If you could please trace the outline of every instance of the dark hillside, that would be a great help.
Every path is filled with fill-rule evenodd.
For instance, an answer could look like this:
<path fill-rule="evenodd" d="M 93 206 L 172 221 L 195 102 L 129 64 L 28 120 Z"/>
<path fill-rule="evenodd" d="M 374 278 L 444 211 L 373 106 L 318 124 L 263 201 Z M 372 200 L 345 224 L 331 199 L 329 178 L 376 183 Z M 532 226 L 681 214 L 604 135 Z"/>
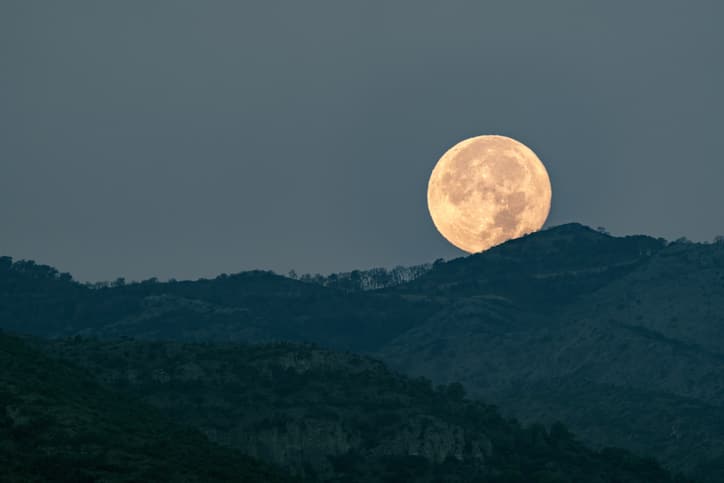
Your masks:
<path fill-rule="evenodd" d="M 381 350 L 378 355 L 395 368 L 414 375 L 425 375 L 440 383 L 462 381 L 472 393 L 492 401 L 526 421 L 565 421 L 590 444 L 622 446 L 656 456 L 669 465 L 713 482 L 724 481 L 724 473 L 708 461 L 724 458 L 724 356 L 724 245 L 679 242 L 660 247 L 655 240 L 642 237 L 614 238 L 574 226 L 564 232 L 579 232 L 581 241 L 554 259 L 539 246 L 558 231 L 554 229 L 505 245 L 486 253 L 452 263 L 460 264 L 458 275 L 444 273 L 445 265 L 437 276 L 444 291 L 467 293 Z M 491 278 L 489 265 L 508 264 L 515 284 L 505 285 L 506 270 Z M 570 299 L 554 297 L 558 286 L 572 286 Z M 435 269 L 410 285 L 426 283 L 435 273 Z M 541 276 L 551 284 L 536 290 L 536 279 Z M 594 269 L 605 261 L 622 269 Z M 459 290 L 455 283 L 456 276 L 469 278 Z M 571 270 L 547 276 L 557 266 Z M 525 255 L 509 255 L 528 251 L 527 245 L 539 248 Z M 528 292 L 546 295 L 536 302 Z M 445 288 L 443 275 L 449 276 L 450 288 Z M 567 261 L 564 255 L 569 252 L 576 261 Z M 465 263 L 478 264 L 478 273 Z M 510 254 L 499 262 L 500 253 Z M 584 261 L 592 268 L 582 270 Z"/>
<path fill-rule="evenodd" d="M 665 482 L 674 480 L 652 460 L 642 459 L 620 450 L 592 451 L 581 444 L 559 423 L 548 429 L 536 424 L 527 428 L 500 416 L 494 407 L 466 399 L 459 383 L 434 389 L 426 379 L 412 379 L 392 373 L 382 363 L 356 355 L 331 352 L 308 346 L 281 344 L 262 346 L 222 346 L 132 341 L 102 342 L 78 339 L 42 343 L 48 352 L 86 368 L 107 386 L 130 393 L 161 409 L 165 414 L 196 427 L 215 441 L 288 468 L 300 476 L 322 481 L 347 482 L 532 482 Z"/>
<path fill-rule="evenodd" d="M 430 270 L 416 270 L 407 282 L 365 292 L 345 277 L 341 285 L 297 281 L 267 272 L 248 272 L 205 280 L 159 283 L 154 281 L 89 288 L 48 267 L 0 258 L 0 327 L 43 336 L 81 335 L 112 339 L 128 336 L 146 340 L 255 343 L 277 341 L 311 342 L 333 349 L 351 350 L 376 356 L 395 369 L 413 376 L 424 376 L 442 385 L 461 381 L 472 395 L 501 406 L 503 412 L 530 422 L 563 420 L 590 445 L 618 446 L 654 456 L 670 468 L 684 470 L 712 482 L 724 481 L 724 472 L 714 472 L 724 457 L 724 427 L 711 421 L 724 420 L 724 244 L 671 243 L 645 236 L 615 237 L 572 223 L 514 240 L 480 254 L 434 264 Z"/>
<path fill-rule="evenodd" d="M 213 445 L 201 433 L 170 422 L 152 407 L 101 387 L 84 372 L 59 361 L 51 359 L 14 337 L 0 334 L 0 481 L 24 483 L 37 481 L 90 482 L 172 481 L 181 482 L 275 482 L 290 481 L 279 472 L 239 453 Z"/>
<path fill-rule="evenodd" d="M 290 340 L 321 343 L 328 346 L 361 351 L 370 351 L 409 329 L 435 310 L 439 304 L 423 300 L 410 301 L 398 294 L 351 292 L 294 280 L 268 272 L 258 271 L 220 276 L 216 279 L 161 283 L 153 280 L 130 284 L 119 283 L 93 288 L 74 282 L 69 275 L 59 273 L 52 268 L 27 261 L 14 262 L 8 257 L 3 257 L 0 266 L 0 327 L 22 333 L 54 337 L 81 334 L 105 337 L 131 336 L 149 339 L 165 339 L 239 341 L 249 342 Z"/>
<path fill-rule="evenodd" d="M 541 312 L 550 312 L 573 302 L 583 295 L 592 292 L 634 270 L 665 246 L 665 241 L 643 236 L 617 238 L 598 232 L 579 224 L 568 224 L 513 240 L 484 252 L 433 266 L 432 270 L 409 283 L 389 289 L 394 292 L 417 293 L 458 298 L 463 297 L 490 297 L 507 300 L 520 309 Z"/>

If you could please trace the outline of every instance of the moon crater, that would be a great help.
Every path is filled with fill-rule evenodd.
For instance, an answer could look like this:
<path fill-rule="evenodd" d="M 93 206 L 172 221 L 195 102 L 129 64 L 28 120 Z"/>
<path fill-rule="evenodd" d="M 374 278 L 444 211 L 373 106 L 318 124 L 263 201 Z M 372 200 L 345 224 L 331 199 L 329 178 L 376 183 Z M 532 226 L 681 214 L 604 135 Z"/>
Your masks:
<path fill-rule="evenodd" d="M 550 210 L 552 190 L 546 169 L 534 152 L 520 142 L 504 136 L 488 135 L 467 139 L 450 148 L 438 162 L 433 170 L 428 185 L 428 207 L 435 226 L 442 235 L 455 246 L 470 253 L 482 251 L 511 239 L 539 230 L 543 226 Z"/>

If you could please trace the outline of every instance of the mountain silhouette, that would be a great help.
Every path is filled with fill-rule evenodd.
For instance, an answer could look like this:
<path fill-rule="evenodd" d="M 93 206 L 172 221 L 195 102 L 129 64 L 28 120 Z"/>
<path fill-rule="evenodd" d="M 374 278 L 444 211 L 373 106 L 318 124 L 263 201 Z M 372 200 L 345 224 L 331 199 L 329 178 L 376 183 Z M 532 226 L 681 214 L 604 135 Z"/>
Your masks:
<path fill-rule="evenodd" d="M 724 244 L 698 244 L 684 241 L 672 242 L 646 236 L 614 237 L 578 224 L 567 224 L 513 240 L 482 253 L 434 264 L 403 283 L 380 283 L 377 290 L 361 290 L 363 283 L 339 283 L 339 278 L 309 277 L 299 280 L 259 271 L 220 276 L 210 280 L 83 285 L 49 267 L 0 257 L 0 325 L 7 330 L 46 337 L 84 336 L 108 340 L 124 337 L 147 340 L 217 343 L 267 343 L 289 341 L 372 355 L 401 373 L 429 378 L 435 384 L 462 383 L 471 396 L 499 406 L 502 413 L 529 422 L 563 421 L 593 447 L 617 446 L 655 457 L 668 467 L 711 482 L 724 480 L 724 320 Z"/>

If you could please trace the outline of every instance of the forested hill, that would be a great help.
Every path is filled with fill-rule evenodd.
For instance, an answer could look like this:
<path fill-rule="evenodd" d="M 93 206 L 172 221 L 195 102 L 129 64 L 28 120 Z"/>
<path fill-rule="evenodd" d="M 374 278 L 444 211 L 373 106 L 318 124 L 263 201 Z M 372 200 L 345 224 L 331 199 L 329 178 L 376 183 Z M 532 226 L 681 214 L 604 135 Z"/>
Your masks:
<path fill-rule="evenodd" d="M 440 303 L 432 301 L 411 301 L 400 295 L 337 289 L 304 282 L 262 271 L 244 272 L 232 275 L 221 275 L 215 279 L 161 283 L 154 280 L 129 284 L 121 282 L 93 287 L 74 282 L 69 275 L 57 273 L 53 268 L 28 261 L 13 262 L 9 257 L 0 258 L 0 327 L 18 332 L 52 337 L 78 334 L 97 335 L 106 337 L 131 336 L 160 339 L 261 341 L 288 340 L 315 342 L 329 346 L 362 351 L 371 351 L 412 327 L 437 309 Z"/>
<path fill-rule="evenodd" d="M 427 377 L 437 384 L 462 383 L 471 395 L 500 406 L 502 412 L 529 422 L 565 421 L 585 442 L 596 447 L 615 446 L 654 456 L 667 466 L 712 483 L 724 481 L 724 280 L 724 243 L 700 244 L 683 241 L 672 242 L 645 236 L 616 237 L 576 224 L 567 224 L 526 236 L 481 253 L 406 272 L 376 291 L 351 281 L 352 273 L 331 281 L 309 279 L 299 280 L 259 271 L 224 275 L 209 280 L 97 284 L 92 287 L 74 282 L 70 276 L 31 262 L 0 258 L 0 327 L 20 333 L 54 337 L 81 335 L 109 339 L 132 337 L 142 340 L 258 343 L 293 341 L 373 355 L 404 374 Z"/>
<path fill-rule="evenodd" d="M 262 271 L 245 272 L 192 281 L 159 282 L 154 279 L 128 285 L 120 279 L 113 283 L 88 286 L 74 282 L 70 275 L 59 273 L 53 268 L 28 261 L 13 262 L 8 256 L 0 259 L 0 326 L 19 332 L 47 336 L 83 334 L 107 337 L 128 336 L 160 339 L 262 341 L 289 340 L 312 342 L 336 348 L 367 352 L 374 352 L 457 300 L 485 296 L 511 302 L 516 310 L 534 313 L 548 313 L 602 287 L 634 270 L 664 246 L 664 242 L 647 237 L 613 238 L 578 225 L 565 225 L 502 245 L 482 254 L 434 264 L 430 269 L 418 267 L 407 275 L 412 281 L 372 291 L 357 290 L 356 286 L 333 281 L 305 282 Z"/>
<path fill-rule="evenodd" d="M 408 283 L 390 288 L 394 293 L 427 294 L 458 299 L 489 296 L 509 302 L 520 309 L 540 313 L 549 313 L 573 303 L 645 265 L 668 244 L 665 240 L 644 236 L 614 237 L 573 222 L 510 241 L 484 252 L 434 265 L 433 269 Z"/>
<path fill-rule="evenodd" d="M 158 410 L 124 394 L 103 388 L 92 379 L 89 373 L 48 357 L 16 338 L 0 333 L 0 481 L 21 483 L 36 482 L 65 482 L 70 483 L 151 481 L 204 482 L 292 482 L 281 471 L 227 448 L 211 443 L 199 432 L 169 419 Z"/>
<path fill-rule="evenodd" d="M 308 481 L 343 482 L 547 483 L 671 482 L 675 480 L 653 460 L 641 458 L 621 450 L 592 451 L 583 445 L 560 423 L 548 428 L 538 425 L 524 426 L 500 416 L 494 407 L 466 398 L 462 385 L 454 384 L 434 388 L 428 380 L 410 378 L 390 372 L 382 363 L 362 356 L 291 344 L 255 346 L 192 344 L 169 342 L 99 341 L 77 338 L 34 343 L 50 355 L 83 367 L 111 390 L 123 391 L 161 409 L 165 415 L 203 431 L 211 440 L 283 467 Z"/>

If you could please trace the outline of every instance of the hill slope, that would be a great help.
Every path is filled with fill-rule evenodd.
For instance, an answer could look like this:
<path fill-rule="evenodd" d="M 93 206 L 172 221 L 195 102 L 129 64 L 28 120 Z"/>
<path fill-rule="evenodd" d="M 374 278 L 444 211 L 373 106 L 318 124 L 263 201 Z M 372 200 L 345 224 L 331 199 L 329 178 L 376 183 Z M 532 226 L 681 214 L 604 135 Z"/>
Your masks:
<path fill-rule="evenodd" d="M 461 381 L 475 394 L 492 401 L 526 420 L 565 420 L 588 441 L 599 445 L 616 444 L 655 455 L 673 467 L 687 470 L 709 481 L 724 481 L 724 472 L 713 470 L 711 460 L 721 461 L 724 454 L 724 290 L 724 245 L 673 244 L 665 246 L 652 239 L 637 237 L 629 239 L 632 258 L 615 261 L 614 238 L 575 227 L 565 227 L 577 249 L 590 254 L 582 258 L 573 253 L 573 262 L 560 259 L 572 251 L 567 249 L 554 258 L 540 246 L 560 233 L 555 230 L 471 258 L 456 262 L 466 269 L 465 273 L 432 273 L 399 290 L 436 286 L 463 294 L 456 301 L 380 349 L 378 354 L 395 368 L 440 382 Z M 587 270 L 576 266 L 575 259 L 590 260 L 610 258 L 605 264 L 590 263 Z M 500 266 L 506 264 L 515 283 L 508 285 L 495 279 L 507 276 Z M 576 286 L 569 298 L 555 296 L 561 286 Z M 537 289 L 537 279 L 547 282 Z"/>
<path fill-rule="evenodd" d="M 415 380 L 389 372 L 380 362 L 353 354 L 336 353 L 307 346 L 280 344 L 261 346 L 219 346 L 125 340 L 102 342 L 77 338 L 41 343 L 47 352 L 85 367 L 108 386 L 133 394 L 163 410 L 164 414 L 199 428 L 213 440 L 290 469 L 299 476 L 326 482 L 534 482 L 659 482 L 674 481 L 656 463 L 619 450 L 591 451 L 578 442 L 560 423 L 548 430 L 539 425 L 526 428 L 502 418 L 493 407 L 465 399 L 462 387 L 455 384 L 435 389 L 424 379 Z"/>
<path fill-rule="evenodd" d="M 724 404 L 724 245 L 672 243 L 644 236 L 616 238 L 573 223 L 536 233 L 479 254 L 437 264 L 411 282 L 369 292 L 304 283 L 265 272 L 250 272 L 190 282 L 149 282 L 92 289 L 77 283 L 47 267 L 0 258 L 0 326 L 45 336 L 82 334 L 108 338 L 131 337 L 160 340 L 266 342 L 271 341 L 299 341 L 370 354 L 409 374 L 429 377 L 436 383 L 463 382 L 469 392 L 526 421 L 566 421 L 587 442 L 598 446 L 615 445 L 654 455 L 671 468 L 686 470 L 712 482 L 724 480 Z"/>
<path fill-rule="evenodd" d="M 216 446 L 199 433 L 171 423 L 151 407 L 102 388 L 84 372 L 47 357 L 15 338 L 0 333 L 0 480 L 5 482 L 64 481 L 71 483 L 100 481 L 109 482 L 158 481 L 193 482 L 276 482 L 289 481 L 278 472 L 236 452 Z"/>
<path fill-rule="evenodd" d="M 80 334 L 104 337 L 131 336 L 148 339 L 170 339 L 194 341 L 231 341 L 254 342 L 291 340 L 321 343 L 328 346 L 360 351 L 373 350 L 416 324 L 438 308 L 438 302 L 424 300 L 409 300 L 401 295 L 340 290 L 294 280 L 267 272 L 258 271 L 219 276 L 215 279 L 161 283 L 152 280 L 140 283 L 110 285 L 94 288 L 72 281 L 67 274 L 60 274 L 54 268 L 27 261 L 14 262 L 8 257 L 0 257 L 0 327 L 21 333 L 54 337 Z"/>

